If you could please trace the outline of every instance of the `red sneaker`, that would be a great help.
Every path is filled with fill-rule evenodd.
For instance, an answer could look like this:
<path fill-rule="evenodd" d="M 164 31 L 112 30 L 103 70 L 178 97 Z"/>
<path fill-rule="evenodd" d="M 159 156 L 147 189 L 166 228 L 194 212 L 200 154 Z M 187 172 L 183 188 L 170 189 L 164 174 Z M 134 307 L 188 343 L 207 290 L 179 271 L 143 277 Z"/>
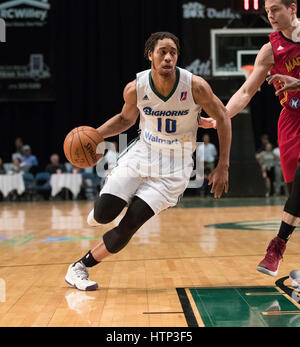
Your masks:
<path fill-rule="evenodd" d="M 277 236 L 273 239 L 271 241 L 267 249 L 267 252 L 265 258 L 259 263 L 257 267 L 257 271 L 258 271 L 271 276 L 277 276 L 279 265 L 280 260 L 283 258 L 283 254 L 286 248 L 286 244 L 285 241 Z"/>

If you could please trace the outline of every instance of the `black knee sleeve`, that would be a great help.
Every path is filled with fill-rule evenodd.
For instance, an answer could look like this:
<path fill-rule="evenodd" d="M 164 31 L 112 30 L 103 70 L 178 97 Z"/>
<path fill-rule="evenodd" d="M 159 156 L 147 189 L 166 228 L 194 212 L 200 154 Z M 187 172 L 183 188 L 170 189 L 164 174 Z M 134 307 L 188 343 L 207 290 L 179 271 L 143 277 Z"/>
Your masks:
<path fill-rule="evenodd" d="M 125 201 L 120 198 L 110 194 L 103 194 L 95 201 L 94 208 L 94 218 L 97 222 L 101 224 L 105 224 L 109 223 L 115 219 L 120 213 L 126 205 L 126 201 Z"/>
<path fill-rule="evenodd" d="M 128 243 L 134 234 L 138 229 L 136 226 L 130 228 L 130 226 L 124 223 L 122 226 L 123 227 L 119 226 L 109 231 L 103 235 L 103 241 L 105 245 L 107 250 L 111 253 L 116 253 L 123 249 Z"/>
<path fill-rule="evenodd" d="M 151 218 L 154 214 L 153 210 L 142 200 L 136 197 L 130 205 L 124 217 L 121 221 L 119 225 L 115 228 L 109 231 L 103 235 L 103 241 L 105 245 L 107 250 L 111 253 L 117 253 L 126 246 L 134 234 L 147 220 Z"/>
<path fill-rule="evenodd" d="M 292 189 L 289 197 L 285 205 L 284 210 L 286 212 L 296 217 L 300 217 L 300 164 L 299 164 L 296 171 L 292 185 Z"/>

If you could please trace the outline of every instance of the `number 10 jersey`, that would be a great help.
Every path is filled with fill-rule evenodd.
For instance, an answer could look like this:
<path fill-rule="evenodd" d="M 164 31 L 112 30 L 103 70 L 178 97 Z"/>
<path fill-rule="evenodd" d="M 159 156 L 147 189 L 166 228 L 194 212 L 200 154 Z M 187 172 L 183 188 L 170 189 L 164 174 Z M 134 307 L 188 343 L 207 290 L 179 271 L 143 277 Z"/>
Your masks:
<path fill-rule="evenodd" d="M 136 84 L 137 96 L 137 106 L 140 112 L 140 120 L 141 140 L 149 144 L 163 148 L 178 149 L 182 149 L 187 143 L 191 144 L 194 152 L 196 145 L 198 124 L 201 111 L 201 107 L 194 102 L 192 90 L 192 73 L 186 70 L 176 67 L 176 81 L 173 89 L 167 97 L 160 94 L 156 89 L 153 83 L 151 75 L 151 70 L 146 70 L 137 74 Z"/>

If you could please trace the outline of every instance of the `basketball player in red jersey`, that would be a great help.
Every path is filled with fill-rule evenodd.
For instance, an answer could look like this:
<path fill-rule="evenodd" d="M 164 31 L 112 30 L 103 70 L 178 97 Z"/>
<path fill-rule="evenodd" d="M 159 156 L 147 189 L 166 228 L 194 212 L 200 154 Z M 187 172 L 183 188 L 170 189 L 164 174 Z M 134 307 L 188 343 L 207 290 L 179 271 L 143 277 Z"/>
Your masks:
<path fill-rule="evenodd" d="M 264 259 L 258 264 L 257 271 L 273 276 L 277 275 L 280 261 L 286 248 L 286 243 L 294 230 L 300 218 L 300 166 L 299 162 L 300 156 L 300 93 L 299 89 L 300 69 L 300 23 L 297 18 L 297 0 L 265 0 L 265 9 L 274 31 L 270 36 L 270 41 L 261 48 L 256 58 L 253 72 L 238 91 L 233 95 L 226 106 L 230 117 L 234 116 L 244 109 L 265 80 L 270 70 L 272 76 L 268 83 L 274 83 L 275 88 L 278 92 L 279 99 L 283 107 L 278 124 L 278 140 L 280 151 L 280 157 L 283 174 L 288 187 L 289 197 L 285 205 L 282 219 L 278 235 L 270 242 Z"/>

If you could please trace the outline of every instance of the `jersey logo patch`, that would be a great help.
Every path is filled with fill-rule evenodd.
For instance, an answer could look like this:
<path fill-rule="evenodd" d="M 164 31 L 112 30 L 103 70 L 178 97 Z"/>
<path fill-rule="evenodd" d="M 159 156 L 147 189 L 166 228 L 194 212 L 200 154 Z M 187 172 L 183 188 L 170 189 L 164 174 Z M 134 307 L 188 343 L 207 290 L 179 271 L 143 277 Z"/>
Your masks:
<path fill-rule="evenodd" d="M 146 95 L 145 95 L 142 100 L 149 100 L 149 97 Z"/>
<path fill-rule="evenodd" d="M 298 109 L 300 106 L 300 100 L 297 98 L 295 97 L 291 99 L 290 102 L 290 106 L 295 109 Z"/>
<path fill-rule="evenodd" d="M 185 101 L 187 98 L 187 92 L 185 91 L 186 92 L 181 92 L 180 101 Z"/>

